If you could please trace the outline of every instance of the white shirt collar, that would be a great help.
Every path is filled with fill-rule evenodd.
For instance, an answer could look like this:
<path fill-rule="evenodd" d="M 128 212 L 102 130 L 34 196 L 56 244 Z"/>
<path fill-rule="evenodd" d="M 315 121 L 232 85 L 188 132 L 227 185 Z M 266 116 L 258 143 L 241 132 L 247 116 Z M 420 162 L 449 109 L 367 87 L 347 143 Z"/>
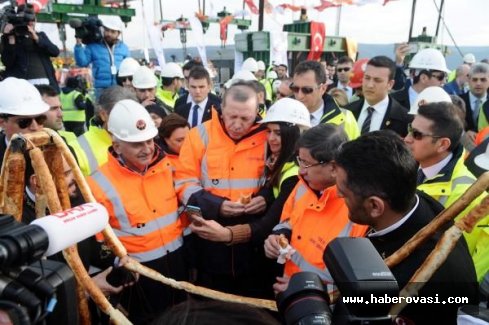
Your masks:
<path fill-rule="evenodd" d="M 423 168 L 422 169 L 426 179 L 429 179 L 434 177 L 440 172 L 443 167 L 445 167 L 452 158 L 453 157 L 453 153 L 449 153 L 449 155 L 442 160 L 435 164 L 431 166 Z"/>
<path fill-rule="evenodd" d="M 386 111 L 389 104 L 389 96 L 386 96 L 385 98 L 376 104 L 374 105 L 370 105 L 365 99 L 362 109 L 362 111 L 367 109 L 369 107 L 373 107 L 375 111 L 381 113 Z"/>
<path fill-rule="evenodd" d="M 200 106 L 199 107 L 199 110 L 204 110 L 207 104 L 208 100 L 208 96 L 206 96 L 206 97 L 202 102 L 198 103 L 194 102 L 192 98 L 192 102 L 191 100 L 192 103 L 191 108 L 192 108 L 196 105 Z"/>
<path fill-rule="evenodd" d="M 473 95 L 472 92 L 469 91 L 469 96 L 470 104 L 472 105 L 477 99 L 481 100 L 481 104 L 482 104 L 486 101 L 487 97 L 487 93 L 482 97 L 480 97 L 480 98 Z M 474 108 L 471 109 L 474 110 Z"/>
<path fill-rule="evenodd" d="M 28 187 L 27 185 L 25 188 L 26 193 L 29 198 L 30 199 L 34 202 L 36 202 L 35 198 L 35 194 L 31 192 L 29 188 Z"/>
<path fill-rule="evenodd" d="M 320 123 L 322 115 L 323 115 L 324 107 L 324 102 L 325 101 L 321 100 L 321 104 L 319 108 L 310 114 L 311 118 L 311 126 L 316 126 Z"/>
<path fill-rule="evenodd" d="M 413 208 L 401 219 L 395 223 L 388 227 L 379 231 L 373 231 L 367 235 L 369 236 L 367 237 L 377 237 L 385 235 L 397 229 L 403 225 L 411 216 L 417 208 L 419 204 L 419 198 L 417 194 L 415 195 L 416 199 L 416 202 Z"/>

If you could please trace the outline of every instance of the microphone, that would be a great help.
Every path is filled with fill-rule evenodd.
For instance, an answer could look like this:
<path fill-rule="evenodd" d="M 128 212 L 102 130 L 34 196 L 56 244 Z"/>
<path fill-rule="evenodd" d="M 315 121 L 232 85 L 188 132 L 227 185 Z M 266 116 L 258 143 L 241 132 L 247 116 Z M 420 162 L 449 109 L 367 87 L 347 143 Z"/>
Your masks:
<path fill-rule="evenodd" d="M 27 225 L 20 225 L 11 226 L 11 230 L 0 233 L 0 268 L 7 267 L 11 265 L 22 265 L 31 261 L 35 261 L 43 256 L 50 256 L 91 236 L 103 230 L 108 223 L 108 213 L 104 206 L 98 203 L 85 203 L 85 204 L 51 215 L 38 219 Z M 6 223 L 15 223 L 12 216 L 4 216 L 1 220 L 6 230 L 9 225 Z"/>
<path fill-rule="evenodd" d="M 70 19 L 69 19 L 68 23 L 70 27 L 74 28 L 74 29 L 82 27 L 82 23 L 83 24 L 81 19 L 77 18 L 72 18 Z"/>

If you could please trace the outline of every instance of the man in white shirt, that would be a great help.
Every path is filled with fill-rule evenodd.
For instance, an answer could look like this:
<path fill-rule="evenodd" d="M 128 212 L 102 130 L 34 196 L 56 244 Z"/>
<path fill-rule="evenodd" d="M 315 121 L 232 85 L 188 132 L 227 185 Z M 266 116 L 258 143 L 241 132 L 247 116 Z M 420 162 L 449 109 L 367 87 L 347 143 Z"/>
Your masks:
<path fill-rule="evenodd" d="M 489 65 L 485 63 L 477 63 L 472 66 L 469 75 L 468 81 L 469 87 L 469 91 L 460 96 L 464 101 L 466 105 L 466 124 L 465 129 L 472 139 L 475 139 L 475 134 L 480 131 L 481 127 L 485 127 L 487 123 L 482 123 L 479 126 L 479 120 L 481 111 L 481 107 L 483 107 L 487 99 L 487 92 L 489 85 Z M 482 109 L 485 112 L 483 116 L 487 119 L 487 110 Z"/>
<path fill-rule="evenodd" d="M 344 90 L 348 97 L 348 100 L 350 100 L 353 94 L 353 89 L 349 86 L 349 82 L 352 76 L 352 71 L 354 62 L 349 56 L 344 56 L 339 58 L 336 69 L 337 78 L 338 80 L 336 84 L 330 87 L 336 87 L 340 89 Z"/>

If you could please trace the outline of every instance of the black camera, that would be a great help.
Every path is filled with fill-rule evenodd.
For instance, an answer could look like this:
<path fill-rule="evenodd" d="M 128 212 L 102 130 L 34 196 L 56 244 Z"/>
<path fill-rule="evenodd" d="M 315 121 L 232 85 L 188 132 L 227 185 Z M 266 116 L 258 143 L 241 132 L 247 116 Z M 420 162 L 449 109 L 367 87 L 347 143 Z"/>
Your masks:
<path fill-rule="evenodd" d="M 16 324 L 34 324 L 43 320 L 50 324 L 60 324 L 77 323 L 76 283 L 72 271 L 63 263 L 40 259 L 49 247 L 49 239 L 47 234 L 41 227 L 34 225 L 26 225 L 18 222 L 10 215 L 0 214 L 0 310 L 6 312 L 13 319 L 17 320 Z"/>
<path fill-rule="evenodd" d="M 330 308 L 329 298 L 318 275 L 311 272 L 302 272 L 294 274 L 290 280 L 287 290 L 277 295 L 277 307 L 287 325 L 332 324 L 391 324 L 391 319 L 388 315 L 390 304 L 386 303 L 374 303 L 366 304 L 360 301 L 370 300 L 371 296 L 382 297 L 398 297 L 399 293 L 398 283 L 368 238 L 354 238 L 344 237 L 337 238 L 330 242 L 324 253 L 323 259 L 340 293 L 340 297 L 334 308 Z"/>
<path fill-rule="evenodd" d="M 29 32 L 28 27 L 29 23 L 36 20 L 35 13 L 32 5 L 30 3 L 26 5 L 21 5 L 16 8 L 12 6 L 7 6 L 1 15 L 2 25 L 2 32 L 6 24 L 11 24 L 15 27 L 11 33 L 16 36 L 23 37 L 29 36 Z"/>
<path fill-rule="evenodd" d="M 88 17 L 84 19 L 73 18 L 69 20 L 69 25 L 75 29 L 75 37 L 81 39 L 83 44 L 97 43 L 103 41 L 103 36 L 101 30 L 102 25 L 102 21 L 96 17 Z"/>

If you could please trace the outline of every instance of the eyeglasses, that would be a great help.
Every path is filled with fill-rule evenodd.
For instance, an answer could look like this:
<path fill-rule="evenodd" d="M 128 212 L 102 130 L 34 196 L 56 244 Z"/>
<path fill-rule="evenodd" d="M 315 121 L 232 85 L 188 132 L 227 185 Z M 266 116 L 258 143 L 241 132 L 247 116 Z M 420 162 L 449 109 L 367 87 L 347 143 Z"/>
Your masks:
<path fill-rule="evenodd" d="M 296 86 L 293 84 L 292 83 L 289 87 L 290 90 L 294 93 L 299 93 L 299 91 L 306 95 L 310 94 L 320 87 L 320 85 L 313 87 L 305 86 L 307 87 L 300 87 Z"/>
<path fill-rule="evenodd" d="M 440 136 L 439 136 L 431 134 L 425 134 L 418 130 L 413 128 L 411 123 L 409 124 L 408 125 L 408 133 L 412 135 L 413 139 L 417 140 L 421 140 L 425 137 L 440 138 L 442 137 Z"/>
<path fill-rule="evenodd" d="M 47 116 L 45 115 L 38 115 L 40 116 L 32 117 L 20 118 L 13 120 L 11 120 L 19 126 L 19 128 L 23 129 L 28 128 L 32 123 L 34 119 L 38 125 L 43 125 L 47 118 Z"/>
<path fill-rule="evenodd" d="M 306 165 L 306 162 L 303 160 L 298 156 L 296 156 L 296 160 L 298 164 L 301 168 L 306 169 L 316 166 L 324 164 L 329 162 L 323 161 L 319 161 L 321 162 Z"/>
<path fill-rule="evenodd" d="M 343 68 L 337 68 L 337 72 L 341 73 L 342 72 L 347 72 L 351 70 L 351 68 L 349 67 L 345 67 Z"/>

